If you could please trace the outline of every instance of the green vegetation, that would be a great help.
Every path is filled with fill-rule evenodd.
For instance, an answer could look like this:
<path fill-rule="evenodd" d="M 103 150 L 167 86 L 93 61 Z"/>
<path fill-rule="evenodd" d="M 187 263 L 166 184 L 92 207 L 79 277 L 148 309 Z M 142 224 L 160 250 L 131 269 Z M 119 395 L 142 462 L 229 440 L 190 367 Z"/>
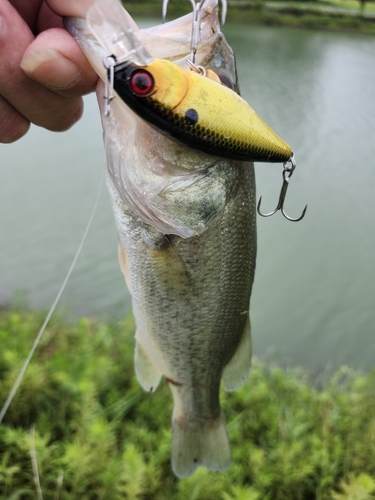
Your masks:
<path fill-rule="evenodd" d="M 234 22 L 252 24 L 262 24 L 276 26 L 285 26 L 338 31 L 345 31 L 375 34 L 375 1 L 339 0 L 310 0 L 294 1 L 276 0 L 272 1 L 266 0 L 248 0 L 246 1 L 235 1 L 229 2 L 227 18 L 228 22 Z M 137 18 L 144 16 L 161 18 L 161 0 L 128 1 L 126 7 L 132 16 Z M 168 21 L 181 15 L 189 13 L 191 9 L 190 2 L 179 2 L 170 0 L 168 6 Z"/>
<path fill-rule="evenodd" d="M 242 389 L 222 397 L 232 449 L 232 465 L 228 473 L 213 473 L 200 468 L 191 478 L 177 480 L 170 470 L 170 423 L 172 403 L 167 384 L 162 384 L 155 394 L 146 394 L 140 388 L 133 374 L 133 321 L 131 317 L 112 327 L 84 318 L 71 325 L 55 318 L 50 325 L 0 429 L 0 499 L 37 499 L 30 448 L 34 450 L 44 499 L 64 499 L 226 500 L 307 500 L 311 499 L 362 500 L 375 499 L 375 373 L 362 375 L 344 367 L 326 381 L 320 389 L 312 386 L 306 373 L 301 370 L 284 370 L 255 360 L 249 380 Z M 43 320 L 42 314 L 17 311 L 1 311 L 0 316 L 0 405 L 5 400 Z"/>

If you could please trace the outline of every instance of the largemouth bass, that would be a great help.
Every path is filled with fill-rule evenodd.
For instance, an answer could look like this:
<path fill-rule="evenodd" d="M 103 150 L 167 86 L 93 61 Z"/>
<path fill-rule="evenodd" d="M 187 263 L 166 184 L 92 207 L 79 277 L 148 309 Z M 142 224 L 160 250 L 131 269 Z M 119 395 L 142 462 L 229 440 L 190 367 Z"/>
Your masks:
<path fill-rule="evenodd" d="M 200 464 L 216 471 L 226 470 L 230 464 L 230 451 L 223 413 L 220 407 L 219 392 L 221 379 L 226 390 L 233 391 L 247 380 L 250 367 L 251 353 L 250 321 L 248 311 L 256 258 L 255 181 L 252 163 L 200 153 L 172 140 L 138 117 L 117 97 L 112 101 L 109 116 L 105 116 L 104 87 L 102 82 L 97 89 L 101 109 L 107 160 L 107 181 L 118 231 L 120 264 L 131 294 L 136 325 L 135 370 L 143 389 L 153 392 L 164 374 L 173 394 L 174 406 L 172 421 L 172 467 L 178 477 L 189 476 Z M 183 67 L 190 54 L 191 15 L 149 30 L 130 32 L 131 21 L 122 7 L 110 0 L 101 0 L 88 12 L 87 20 L 67 19 L 66 26 L 84 50 L 91 63 L 103 80 L 108 79 L 102 62 L 111 54 L 120 60 L 126 51 L 130 63 L 143 64 L 148 53 L 154 58 L 165 59 Z M 214 72 L 229 88 L 237 89 L 237 77 L 234 56 L 220 30 L 217 14 L 217 0 L 208 0 L 202 13 L 201 26 L 201 42 L 196 53 L 196 63 Z"/>

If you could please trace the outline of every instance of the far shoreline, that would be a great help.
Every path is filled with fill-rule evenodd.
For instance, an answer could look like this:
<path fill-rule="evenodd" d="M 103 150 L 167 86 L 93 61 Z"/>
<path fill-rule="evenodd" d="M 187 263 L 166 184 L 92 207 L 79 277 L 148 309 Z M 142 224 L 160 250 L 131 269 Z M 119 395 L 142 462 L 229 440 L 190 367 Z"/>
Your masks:
<path fill-rule="evenodd" d="M 348 9 L 345 13 L 339 8 L 333 7 L 329 10 L 324 9 L 321 3 L 317 2 L 313 5 L 300 2 L 267 2 L 260 0 L 244 5 L 228 5 L 228 9 L 226 22 L 238 24 L 289 27 L 328 31 L 368 34 L 375 34 L 375 11 L 369 11 L 367 16 L 365 8 L 363 16 L 360 10 Z M 161 4 L 153 2 L 144 2 L 140 3 L 126 3 L 127 10 L 134 18 L 156 17 L 161 19 Z M 167 22 L 190 12 L 189 3 L 183 4 L 171 0 L 168 6 Z"/>

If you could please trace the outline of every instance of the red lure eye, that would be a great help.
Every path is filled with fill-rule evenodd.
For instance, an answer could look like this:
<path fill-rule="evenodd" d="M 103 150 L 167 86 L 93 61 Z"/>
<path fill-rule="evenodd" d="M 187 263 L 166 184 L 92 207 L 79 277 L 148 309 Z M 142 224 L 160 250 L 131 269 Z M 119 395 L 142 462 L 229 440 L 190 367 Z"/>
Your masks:
<path fill-rule="evenodd" d="M 130 78 L 130 88 L 135 95 L 141 96 L 145 96 L 149 95 L 152 91 L 154 87 L 154 80 L 151 74 L 144 70 L 137 70 L 133 72 Z"/>

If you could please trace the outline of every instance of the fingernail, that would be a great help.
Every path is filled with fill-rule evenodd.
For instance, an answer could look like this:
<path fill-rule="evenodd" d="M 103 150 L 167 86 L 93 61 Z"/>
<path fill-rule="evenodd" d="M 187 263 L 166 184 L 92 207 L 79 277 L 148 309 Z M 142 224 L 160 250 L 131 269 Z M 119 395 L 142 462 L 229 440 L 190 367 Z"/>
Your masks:
<path fill-rule="evenodd" d="M 44 85 L 58 89 L 65 89 L 71 87 L 78 80 L 80 73 L 79 67 L 70 60 L 54 49 L 45 49 L 31 52 L 24 57 L 20 64 L 21 68 L 31 77 Z"/>

